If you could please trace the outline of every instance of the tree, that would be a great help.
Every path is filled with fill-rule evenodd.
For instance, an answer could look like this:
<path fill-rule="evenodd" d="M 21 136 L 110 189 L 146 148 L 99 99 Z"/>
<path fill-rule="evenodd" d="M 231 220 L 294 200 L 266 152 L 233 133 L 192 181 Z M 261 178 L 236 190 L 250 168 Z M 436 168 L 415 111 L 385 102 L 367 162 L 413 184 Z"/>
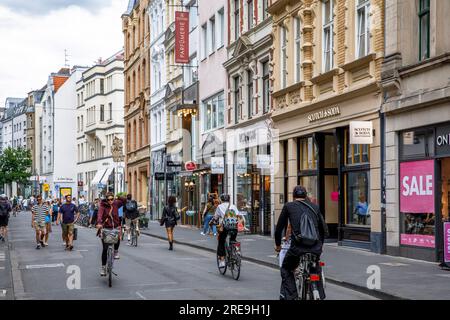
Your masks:
<path fill-rule="evenodd" d="M 31 175 L 32 158 L 30 150 L 23 148 L 18 148 L 16 149 L 8 147 L 10 148 L 6 148 L 0 156 L 0 184 L 8 184 L 14 182 L 21 184 L 27 184 Z"/>

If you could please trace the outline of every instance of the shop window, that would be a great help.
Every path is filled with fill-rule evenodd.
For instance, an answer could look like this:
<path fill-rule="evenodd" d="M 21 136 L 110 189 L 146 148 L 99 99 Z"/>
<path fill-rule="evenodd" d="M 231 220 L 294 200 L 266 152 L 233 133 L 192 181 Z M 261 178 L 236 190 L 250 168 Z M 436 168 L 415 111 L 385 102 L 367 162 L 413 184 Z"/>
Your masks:
<path fill-rule="evenodd" d="M 305 187 L 308 193 L 308 197 L 312 203 L 319 205 L 318 198 L 318 177 L 316 176 L 303 176 L 299 178 L 299 185 Z"/>
<path fill-rule="evenodd" d="M 347 129 L 345 135 L 345 165 L 359 165 L 368 164 L 370 161 L 370 145 L 351 145 L 349 139 L 349 134 Z"/>
<path fill-rule="evenodd" d="M 424 131 L 416 130 L 418 131 L 409 131 L 400 133 L 400 160 L 407 160 L 421 158 L 426 158 L 434 156 L 434 134 L 432 130 L 428 130 Z"/>
<path fill-rule="evenodd" d="M 360 171 L 358 172 L 350 172 L 345 175 L 346 191 L 346 199 L 347 215 L 346 224 L 351 225 L 355 225 L 370 226 L 370 194 L 369 183 L 370 171 Z"/>
<path fill-rule="evenodd" d="M 308 138 L 303 138 L 299 140 L 299 153 L 300 171 L 317 170 L 318 166 L 318 161 L 317 163 L 318 155 L 318 149 L 314 140 L 312 136 Z"/>
<path fill-rule="evenodd" d="M 418 12 L 419 20 L 419 39 L 420 61 L 430 58 L 430 0 L 419 0 L 419 14 Z"/>

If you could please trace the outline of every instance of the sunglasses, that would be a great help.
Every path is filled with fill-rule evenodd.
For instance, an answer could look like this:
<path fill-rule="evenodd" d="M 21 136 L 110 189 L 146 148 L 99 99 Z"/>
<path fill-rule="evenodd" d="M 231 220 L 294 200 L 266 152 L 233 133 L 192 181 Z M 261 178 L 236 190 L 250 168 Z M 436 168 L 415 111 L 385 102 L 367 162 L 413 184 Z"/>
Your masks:
<path fill-rule="evenodd" d="M 111 201 L 115 200 L 113 199 L 115 198 L 109 198 L 106 200 Z"/>

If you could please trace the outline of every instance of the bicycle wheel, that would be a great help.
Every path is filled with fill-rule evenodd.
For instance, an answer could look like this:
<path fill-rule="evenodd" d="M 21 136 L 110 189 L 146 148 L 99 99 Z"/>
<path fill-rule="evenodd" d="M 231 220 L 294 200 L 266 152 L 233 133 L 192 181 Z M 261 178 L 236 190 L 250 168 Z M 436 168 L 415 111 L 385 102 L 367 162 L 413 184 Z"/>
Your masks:
<path fill-rule="evenodd" d="M 109 287 L 112 287 L 112 273 L 114 256 L 113 247 L 112 245 L 109 245 L 107 253 L 107 267 L 108 279 L 108 283 Z"/>
<path fill-rule="evenodd" d="M 217 266 L 219 270 L 220 274 L 225 275 L 226 271 L 227 271 L 227 267 L 228 263 L 227 264 L 227 259 L 225 256 L 225 262 L 226 262 L 224 267 L 221 268 L 220 265 L 220 258 L 221 257 L 217 256 Z"/>
<path fill-rule="evenodd" d="M 132 246 L 138 247 L 137 246 L 137 233 L 134 225 L 133 225 L 131 230 L 132 234 L 131 233 L 132 242 Z"/>
<path fill-rule="evenodd" d="M 231 269 L 232 277 L 236 280 L 238 280 L 240 276 L 241 266 L 241 256 L 239 250 L 238 252 L 234 246 L 232 246 L 231 265 Z"/>
<path fill-rule="evenodd" d="M 85 216 L 82 221 L 82 224 L 84 227 L 88 227 L 89 225 L 89 216 Z"/>

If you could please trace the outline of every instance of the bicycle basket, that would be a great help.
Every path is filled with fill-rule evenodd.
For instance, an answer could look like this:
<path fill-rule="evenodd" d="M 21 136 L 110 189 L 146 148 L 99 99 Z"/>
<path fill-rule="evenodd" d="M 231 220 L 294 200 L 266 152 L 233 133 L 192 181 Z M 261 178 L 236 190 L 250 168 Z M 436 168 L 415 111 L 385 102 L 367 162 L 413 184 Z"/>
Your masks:
<path fill-rule="evenodd" d="M 102 238 L 105 244 L 114 244 L 118 243 L 119 239 L 119 230 L 107 230 L 103 229 L 102 232 Z"/>

